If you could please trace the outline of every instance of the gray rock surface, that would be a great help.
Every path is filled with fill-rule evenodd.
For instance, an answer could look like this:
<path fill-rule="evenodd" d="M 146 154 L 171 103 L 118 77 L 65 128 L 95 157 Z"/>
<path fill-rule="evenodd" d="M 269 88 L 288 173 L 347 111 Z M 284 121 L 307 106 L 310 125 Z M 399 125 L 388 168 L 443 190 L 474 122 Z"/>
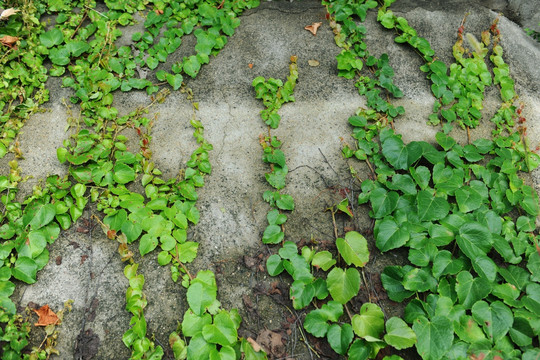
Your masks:
<path fill-rule="evenodd" d="M 350 164 L 357 169 L 361 178 L 366 178 L 367 169 L 357 162 L 348 162 L 341 157 L 341 138 L 348 139 L 350 132 L 346 119 L 365 103 L 349 80 L 337 77 L 335 56 L 341 51 L 334 43 L 332 32 L 325 19 L 325 10 L 316 0 L 262 2 L 259 8 L 248 11 L 241 17 L 241 25 L 221 53 L 202 68 L 199 77 L 187 81 L 199 103 L 197 118 L 203 122 L 208 140 L 215 146 L 209 157 L 214 169 L 199 194 L 200 223 L 188 235 L 200 243 L 199 256 L 192 268 L 216 270 L 220 301 L 227 307 L 239 307 L 244 318 L 241 334 L 256 337 L 261 328 L 276 329 L 287 313 L 286 308 L 254 290 L 257 283 L 274 281 L 263 273 L 255 273 L 245 267 L 243 257 L 268 253 L 260 239 L 266 224 L 267 204 L 262 201 L 262 193 L 269 188 L 263 176 L 267 169 L 262 160 L 258 137 L 267 130 L 259 116 L 263 103 L 256 99 L 250 83 L 257 76 L 285 78 L 288 73 L 289 56 L 298 55 L 299 78 L 295 93 L 296 103 L 285 104 L 280 112 L 283 121 L 275 133 L 282 141 L 290 173 L 286 190 L 296 199 L 297 208 L 289 217 L 286 227 L 289 240 L 333 240 L 332 216 L 324 210 L 342 198 L 338 190 L 351 185 Z M 88 232 L 90 224 L 85 222 L 95 210 L 90 207 L 76 225 L 62 234 L 50 249 L 51 261 L 38 275 L 38 282 L 30 286 L 19 285 L 13 300 L 22 307 L 29 303 L 48 304 L 57 311 L 68 298 L 74 300 L 72 313 L 66 314 L 58 342 L 59 359 L 127 359 L 130 355 L 120 339 L 129 326 L 130 315 L 124 310 L 127 284 L 114 242 L 108 240 L 97 226 Z M 540 143 L 540 45 L 528 37 L 521 28 L 538 21 L 539 1 L 415 1 L 401 0 L 392 5 L 394 12 L 407 18 L 420 35 L 428 39 L 439 57 L 448 64 L 453 62 L 451 49 L 464 14 L 470 12 L 466 29 L 478 37 L 501 11 L 505 14 L 500 21 L 505 57 L 525 108 L 531 145 Z M 393 34 L 377 24 L 374 12 L 370 12 L 366 21 L 368 50 L 375 55 L 388 53 L 396 74 L 395 82 L 404 91 L 404 97 L 394 102 L 405 107 L 407 113 L 396 121 L 396 127 L 406 141 L 423 140 L 433 142 L 437 128 L 426 125 L 434 100 L 424 75 L 418 68 L 423 62 L 410 48 L 394 43 Z M 58 80 L 50 79 L 51 101 L 44 106 L 48 111 L 32 116 L 19 140 L 26 159 L 19 161 L 24 174 L 35 176 L 24 188 L 27 193 L 35 183 L 49 174 L 65 174 L 68 168 L 56 161 L 56 149 L 68 135 L 64 131 L 69 112 L 62 104 L 62 98 L 70 96 L 70 90 L 62 89 Z M 156 165 L 172 178 L 184 165 L 195 145 L 189 123 L 192 108 L 183 94 L 173 92 L 164 103 L 152 109 L 157 118 L 153 131 L 152 148 Z M 169 268 L 158 266 L 154 253 L 139 260 L 146 279 L 145 289 L 149 302 L 146 312 L 149 334 L 154 333 L 158 342 L 167 348 L 169 333 L 175 329 L 185 310 L 185 289 L 171 281 Z M 115 105 L 122 114 L 150 102 L 145 92 L 132 92 L 115 95 Z M 375 276 L 385 265 L 397 260 L 391 255 L 385 258 L 378 256 L 366 269 Z M 337 225 L 341 234 L 345 226 L 367 229 L 370 220 L 359 208 L 359 221 L 353 224 L 340 220 Z M 499 102 L 497 90 L 486 93 L 485 119 L 494 112 Z M 243 304 L 244 294 L 257 303 L 261 318 L 253 321 Z M 190 52 L 194 42 L 187 39 L 168 64 L 160 65 L 166 69 L 177 58 Z M 323 22 L 316 36 L 303 29 L 305 25 Z M 489 136 L 491 129 L 486 125 L 472 133 L 475 138 Z M 299 344 L 294 350 L 300 360 L 310 358 Z M 8 156 L 0 162 L 2 174 L 8 171 Z M 317 60 L 321 65 L 311 68 L 307 60 Z M 401 311 L 390 305 L 384 310 L 390 313 Z M 456 130 L 455 135 L 465 140 L 464 134 Z M 540 175 L 537 171 L 535 184 L 540 184 Z"/>

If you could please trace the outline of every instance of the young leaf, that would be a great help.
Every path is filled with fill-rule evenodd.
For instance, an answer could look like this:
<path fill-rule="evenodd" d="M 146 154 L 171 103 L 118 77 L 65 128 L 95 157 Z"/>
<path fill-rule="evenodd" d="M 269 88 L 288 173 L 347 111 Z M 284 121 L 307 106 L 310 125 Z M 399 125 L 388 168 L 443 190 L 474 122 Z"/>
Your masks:
<path fill-rule="evenodd" d="M 367 240 L 359 233 L 354 231 L 346 232 L 345 239 L 341 238 L 336 238 L 336 244 L 339 252 L 345 262 L 349 265 L 353 264 L 358 267 L 363 267 L 369 260 L 369 253 L 367 245 Z"/>
<path fill-rule="evenodd" d="M 207 342 L 212 343 L 218 344 L 224 346 L 231 345 L 236 342 L 238 336 L 237 331 L 235 324 L 231 318 L 230 314 L 226 310 L 221 310 L 218 314 L 214 316 L 213 324 L 204 325 L 202 332 L 204 338 Z"/>
<path fill-rule="evenodd" d="M 369 341 L 376 339 L 380 339 L 384 329 L 384 314 L 378 305 L 371 303 L 364 303 L 360 310 L 360 314 L 353 315 L 352 322 L 353 330 L 356 335 Z"/>
<path fill-rule="evenodd" d="M 416 335 L 412 329 L 401 319 L 397 317 L 391 317 L 386 323 L 386 333 L 387 333 L 384 337 L 384 341 L 388 344 L 399 350 L 411 347 L 416 343 Z"/>

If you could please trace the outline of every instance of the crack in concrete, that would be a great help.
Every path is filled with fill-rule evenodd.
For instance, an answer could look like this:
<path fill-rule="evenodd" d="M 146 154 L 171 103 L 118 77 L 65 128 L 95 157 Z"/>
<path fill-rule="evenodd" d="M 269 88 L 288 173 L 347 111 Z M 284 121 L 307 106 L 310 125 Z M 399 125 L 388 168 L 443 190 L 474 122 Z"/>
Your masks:
<path fill-rule="evenodd" d="M 281 8 L 275 7 L 263 7 L 265 8 L 260 7 L 253 9 L 253 11 L 248 14 L 245 14 L 240 17 L 240 19 L 244 17 L 248 17 L 263 11 L 275 11 L 286 14 L 302 14 L 306 12 L 306 10 L 324 9 L 323 5 L 318 4 L 320 5 L 310 7 L 306 7 L 302 9 L 294 10 L 285 10 Z"/>

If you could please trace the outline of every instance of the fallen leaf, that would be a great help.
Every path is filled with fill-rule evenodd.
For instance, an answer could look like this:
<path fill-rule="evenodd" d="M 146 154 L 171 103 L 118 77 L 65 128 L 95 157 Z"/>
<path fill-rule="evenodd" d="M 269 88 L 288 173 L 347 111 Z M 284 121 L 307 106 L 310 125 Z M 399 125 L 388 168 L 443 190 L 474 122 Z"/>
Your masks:
<path fill-rule="evenodd" d="M 320 65 L 319 61 L 315 60 L 308 60 L 308 65 L 314 67 L 316 67 Z"/>
<path fill-rule="evenodd" d="M 305 26 L 305 28 L 304 29 L 309 31 L 315 36 L 317 32 L 317 30 L 322 24 L 322 22 L 316 22 L 311 25 Z"/>
<path fill-rule="evenodd" d="M 262 347 L 254 340 L 250 337 L 248 337 L 247 340 L 251 345 L 252 346 L 254 351 L 256 352 L 260 352 L 262 349 Z"/>
<path fill-rule="evenodd" d="M 7 47 L 13 48 L 13 45 L 17 42 L 19 38 L 17 37 L 6 35 L 1 38 L 0 37 L 0 42 L 4 45 L 9 46 Z"/>
<path fill-rule="evenodd" d="M 286 354 L 286 350 L 283 344 L 282 339 L 282 335 L 276 332 L 264 329 L 257 337 L 256 341 L 263 349 L 267 349 L 269 351 L 265 351 L 270 355 L 273 355 L 274 358 L 281 358 Z"/>
<path fill-rule="evenodd" d="M 38 322 L 34 325 L 37 326 L 41 326 L 56 325 L 59 323 L 59 319 L 57 315 L 50 309 L 48 305 L 43 306 L 37 310 L 33 310 L 39 317 Z"/>
<path fill-rule="evenodd" d="M 9 9 L 3 10 L 1 14 L 0 15 L 0 20 L 3 20 L 15 14 L 21 10 L 17 9 L 11 8 Z"/>

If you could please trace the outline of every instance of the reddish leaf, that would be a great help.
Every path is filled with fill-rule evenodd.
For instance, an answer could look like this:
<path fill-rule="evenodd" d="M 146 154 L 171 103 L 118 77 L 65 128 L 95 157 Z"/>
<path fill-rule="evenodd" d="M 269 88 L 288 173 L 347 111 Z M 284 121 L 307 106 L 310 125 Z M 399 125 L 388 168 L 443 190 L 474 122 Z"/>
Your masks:
<path fill-rule="evenodd" d="M 38 322 L 34 324 L 36 325 L 34 326 L 41 326 L 56 325 L 59 323 L 59 319 L 57 315 L 50 309 L 48 305 L 43 306 L 37 310 L 33 310 L 39 317 Z"/>
<path fill-rule="evenodd" d="M 305 30 L 307 30 L 309 31 L 315 36 L 319 27 L 322 25 L 322 22 L 316 22 L 311 25 L 305 26 Z"/>

